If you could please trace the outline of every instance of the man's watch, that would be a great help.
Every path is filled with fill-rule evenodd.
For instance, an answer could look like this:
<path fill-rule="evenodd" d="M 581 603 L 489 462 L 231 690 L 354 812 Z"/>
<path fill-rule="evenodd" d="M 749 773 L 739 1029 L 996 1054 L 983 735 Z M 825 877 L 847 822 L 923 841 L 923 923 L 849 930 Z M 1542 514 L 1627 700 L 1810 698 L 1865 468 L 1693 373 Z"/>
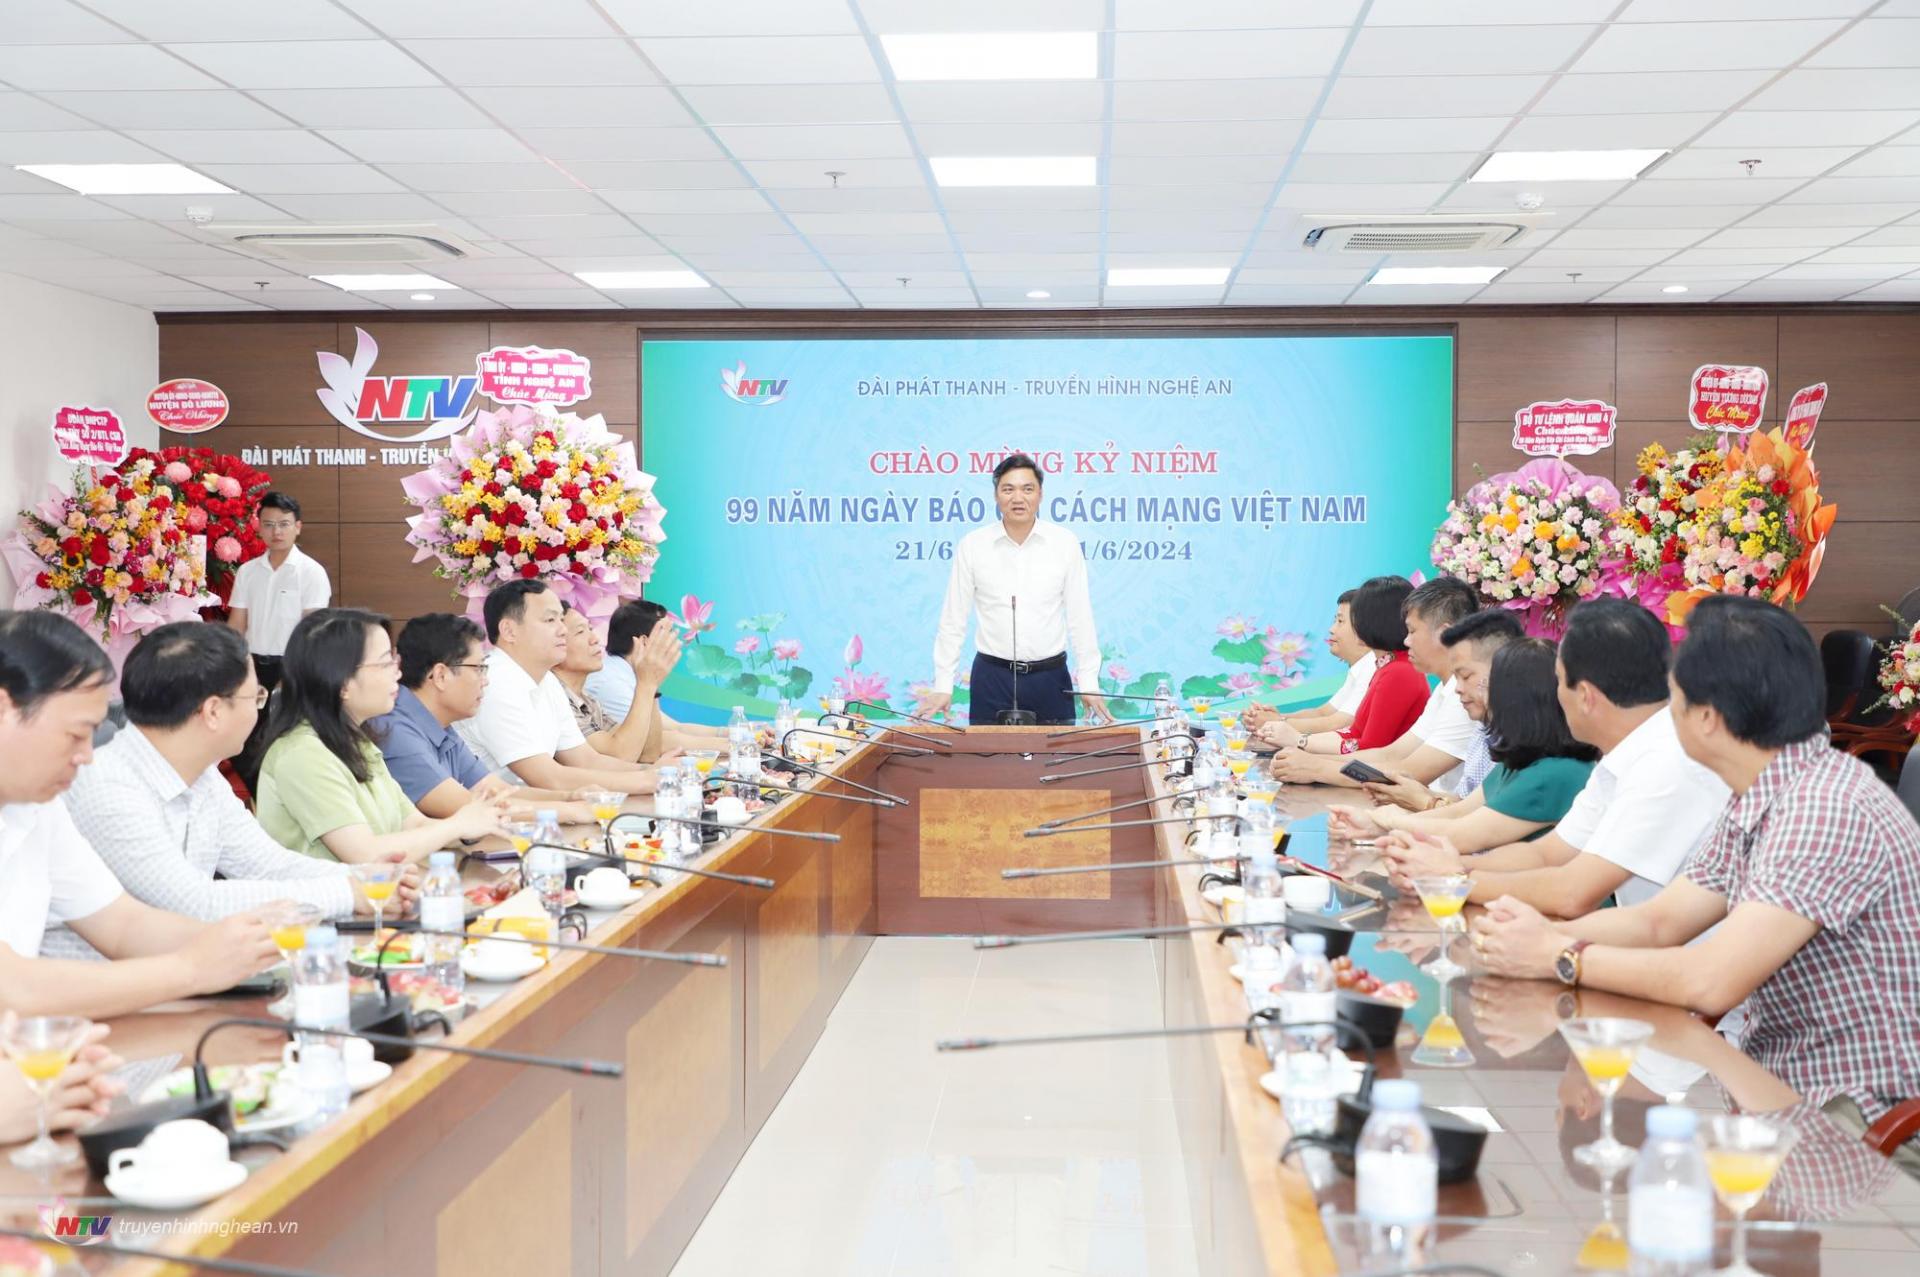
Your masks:
<path fill-rule="evenodd" d="M 1581 954 L 1593 942 L 1583 939 L 1577 940 L 1561 951 L 1554 963 L 1554 974 L 1564 984 L 1570 987 L 1578 985 L 1581 973 Z"/>

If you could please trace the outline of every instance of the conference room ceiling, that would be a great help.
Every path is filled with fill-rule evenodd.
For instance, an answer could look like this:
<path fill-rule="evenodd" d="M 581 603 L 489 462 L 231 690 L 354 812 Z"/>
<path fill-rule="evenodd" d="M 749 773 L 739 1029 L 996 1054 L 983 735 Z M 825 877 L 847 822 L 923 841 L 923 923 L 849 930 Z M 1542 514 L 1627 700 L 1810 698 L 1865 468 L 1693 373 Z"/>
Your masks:
<path fill-rule="evenodd" d="M 0 270 L 160 311 L 668 307 L 824 308 L 1920 301 L 1920 0 L 716 0 L 703 4 L 638 0 L 8 0 L 0 43 Z M 456 288 L 352 294 L 308 278 L 326 267 L 266 264 L 223 242 L 223 225 L 425 223 L 471 243 L 471 257 L 412 266 Z M 1094 79 L 900 82 L 881 39 L 905 33 L 1097 31 Z M 1536 225 L 1512 246 L 1469 254 L 1364 256 L 1302 247 L 1313 216 L 1515 212 L 1521 196 L 1540 196 Z M 1638 179 L 1510 184 L 1467 180 L 1493 151 L 1670 150 Z M 80 195 L 14 165 L 178 162 L 237 191 L 227 195 Z M 1091 186 L 940 186 L 934 158 L 1093 156 Z M 1383 286 L 1366 281 L 1383 265 L 1504 266 L 1490 284 Z M 708 288 L 591 288 L 576 272 L 696 271 Z M 1110 270 L 1225 268 L 1218 286 L 1112 286 Z M 189 223 L 186 205 L 210 207 L 213 223 Z"/>

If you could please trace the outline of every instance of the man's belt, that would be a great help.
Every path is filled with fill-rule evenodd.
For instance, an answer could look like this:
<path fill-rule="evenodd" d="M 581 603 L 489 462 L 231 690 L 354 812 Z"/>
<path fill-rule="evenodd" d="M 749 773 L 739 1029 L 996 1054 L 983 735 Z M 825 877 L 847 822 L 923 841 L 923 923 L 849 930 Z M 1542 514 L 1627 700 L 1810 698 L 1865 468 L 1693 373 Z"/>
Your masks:
<path fill-rule="evenodd" d="M 991 664 L 1017 674 L 1025 674 L 1051 671 L 1064 667 L 1067 662 L 1067 655 L 1063 652 L 1034 661 L 1015 661 L 979 652 L 978 658 Z"/>

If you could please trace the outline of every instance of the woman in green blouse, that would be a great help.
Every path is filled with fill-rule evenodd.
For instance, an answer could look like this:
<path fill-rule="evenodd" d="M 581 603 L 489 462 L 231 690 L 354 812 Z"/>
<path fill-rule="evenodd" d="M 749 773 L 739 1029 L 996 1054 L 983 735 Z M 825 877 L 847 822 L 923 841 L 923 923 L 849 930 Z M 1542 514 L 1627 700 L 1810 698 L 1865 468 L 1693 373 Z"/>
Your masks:
<path fill-rule="evenodd" d="M 282 678 L 266 734 L 266 747 L 256 790 L 256 815 L 262 826 L 282 845 L 315 857 L 358 864 L 397 857 L 418 862 L 458 841 L 502 832 L 502 810 L 496 802 L 475 799 L 450 817 L 436 820 L 421 815 L 390 775 L 382 755 L 363 724 L 395 708 L 400 673 L 384 617 L 357 609 L 327 608 L 305 615 L 293 630 L 283 658 Z"/>
<path fill-rule="evenodd" d="M 1330 817 L 1330 831 L 1367 838 L 1392 829 L 1448 838 L 1464 853 L 1538 837 L 1560 821 L 1586 783 L 1600 753 L 1572 736 L 1559 702 L 1555 645 L 1543 639 L 1521 639 L 1506 644 L 1493 656 L 1486 694 L 1486 724 L 1493 767 L 1478 790 L 1461 801 L 1418 813 L 1390 806 L 1368 809 L 1340 807 Z"/>

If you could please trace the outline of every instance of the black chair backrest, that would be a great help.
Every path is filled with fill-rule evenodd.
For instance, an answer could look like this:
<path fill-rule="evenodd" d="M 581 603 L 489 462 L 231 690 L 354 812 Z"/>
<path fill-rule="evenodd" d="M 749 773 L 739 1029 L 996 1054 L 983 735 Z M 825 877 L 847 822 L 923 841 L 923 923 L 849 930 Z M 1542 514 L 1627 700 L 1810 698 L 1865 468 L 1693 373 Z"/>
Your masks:
<path fill-rule="evenodd" d="M 1879 652 L 1872 636 L 1860 630 L 1838 629 L 1827 633 L 1821 640 L 1820 649 L 1826 684 L 1826 711 L 1829 718 L 1871 702 L 1873 696 L 1861 702 L 1860 695 L 1871 686 L 1877 686 Z"/>
<path fill-rule="evenodd" d="M 1902 767 L 1897 786 L 1898 795 L 1917 821 L 1920 821 L 1920 764 L 1910 754 Z"/>
<path fill-rule="evenodd" d="M 1903 619 L 1904 624 L 1888 619 L 1895 641 L 1904 641 L 1911 632 L 1914 625 L 1920 622 L 1920 587 L 1905 595 L 1893 610 Z"/>

